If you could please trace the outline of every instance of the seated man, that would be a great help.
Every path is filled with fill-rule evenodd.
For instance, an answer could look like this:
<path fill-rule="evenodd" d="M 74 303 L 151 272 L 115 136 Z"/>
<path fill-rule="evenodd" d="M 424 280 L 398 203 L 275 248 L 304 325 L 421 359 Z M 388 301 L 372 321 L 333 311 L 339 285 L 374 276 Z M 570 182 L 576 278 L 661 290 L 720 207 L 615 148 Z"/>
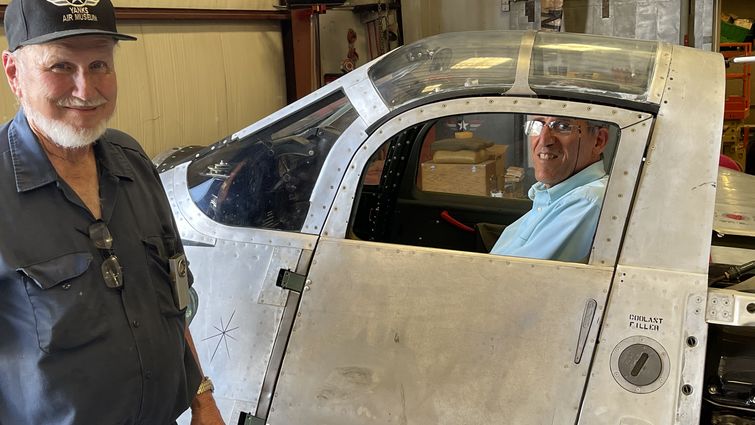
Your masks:
<path fill-rule="evenodd" d="M 490 252 L 493 254 L 577 262 L 587 262 L 598 220 L 608 177 L 603 165 L 602 154 L 608 139 L 608 130 L 605 126 L 584 120 L 553 117 L 535 116 L 526 121 L 524 131 L 529 138 L 531 155 L 537 182 L 530 188 L 528 195 L 533 201 L 532 209 L 505 229 Z"/>

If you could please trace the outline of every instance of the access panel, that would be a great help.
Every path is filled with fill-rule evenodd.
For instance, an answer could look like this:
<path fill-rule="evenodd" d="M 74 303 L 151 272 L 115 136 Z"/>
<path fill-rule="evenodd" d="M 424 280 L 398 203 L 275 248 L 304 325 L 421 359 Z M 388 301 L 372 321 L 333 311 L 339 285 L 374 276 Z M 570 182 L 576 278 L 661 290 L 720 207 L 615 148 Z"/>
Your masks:
<path fill-rule="evenodd" d="M 611 268 L 349 240 L 322 238 L 316 250 L 268 419 L 268 424 L 321 424 L 336 425 L 383 424 L 538 423 L 575 424 L 612 272 Z"/>

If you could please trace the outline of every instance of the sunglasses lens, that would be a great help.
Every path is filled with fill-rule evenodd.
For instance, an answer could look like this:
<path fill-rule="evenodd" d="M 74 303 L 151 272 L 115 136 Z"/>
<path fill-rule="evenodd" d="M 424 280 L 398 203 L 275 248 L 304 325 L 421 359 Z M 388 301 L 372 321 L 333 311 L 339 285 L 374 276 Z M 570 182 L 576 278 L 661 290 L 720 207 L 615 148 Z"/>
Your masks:
<path fill-rule="evenodd" d="M 121 271 L 121 267 L 116 256 L 112 255 L 103 261 L 101 268 L 102 275 L 106 285 L 111 288 L 119 288 L 123 286 Z"/>
<path fill-rule="evenodd" d="M 525 135 L 530 136 L 539 136 L 542 130 L 544 124 L 540 121 L 536 121 L 527 121 L 525 124 Z"/>
<path fill-rule="evenodd" d="M 96 222 L 89 227 L 89 234 L 90 238 L 98 249 L 111 249 L 113 240 L 111 235 L 107 227 L 104 222 Z"/>

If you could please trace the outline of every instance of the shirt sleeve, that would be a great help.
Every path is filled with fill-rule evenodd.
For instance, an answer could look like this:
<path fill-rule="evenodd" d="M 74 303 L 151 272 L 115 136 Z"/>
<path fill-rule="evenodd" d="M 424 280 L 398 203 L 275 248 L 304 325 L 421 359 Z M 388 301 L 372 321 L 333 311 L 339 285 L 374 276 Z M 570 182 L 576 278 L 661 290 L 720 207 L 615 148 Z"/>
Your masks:
<path fill-rule="evenodd" d="M 589 257 L 590 250 L 596 229 L 601 207 L 601 199 L 595 199 L 588 197 L 581 197 L 566 200 L 550 209 L 546 216 L 536 221 L 530 232 L 524 232 L 520 231 L 510 237 L 519 238 L 508 245 L 509 249 L 503 252 L 499 251 L 494 253 L 503 255 L 574 262 L 586 262 Z"/>

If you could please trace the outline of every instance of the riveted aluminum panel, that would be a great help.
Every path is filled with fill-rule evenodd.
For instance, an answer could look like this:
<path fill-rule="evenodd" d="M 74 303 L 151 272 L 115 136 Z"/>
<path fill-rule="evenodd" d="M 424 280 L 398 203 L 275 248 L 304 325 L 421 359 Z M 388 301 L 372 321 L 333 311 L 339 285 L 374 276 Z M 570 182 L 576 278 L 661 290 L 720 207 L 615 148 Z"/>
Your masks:
<path fill-rule="evenodd" d="M 536 260 L 515 259 L 478 254 L 346 240 L 320 239 L 309 274 L 310 284 L 305 288 L 267 423 L 272 425 L 305 424 L 351 425 L 383 423 L 441 424 L 526 423 L 574 424 L 590 361 L 574 362 L 585 308 L 590 300 L 597 302 L 597 314 L 591 318 L 583 357 L 589 360 L 613 269 Z"/>
<path fill-rule="evenodd" d="M 755 312 L 752 311 L 755 307 L 755 294 L 731 289 L 715 289 L 711 288 L 708 293 L 706 316 L 707 323 L 741 327 L 755 327 Z M 753 286 L 751 282 L 745 282 L 749 287 Z"/>
<path fill-rule="evenodd" d="M 353 106 L 362 118 L 369 126 L 381 118 L 390 111 L 385 104 L 370 80 L 365 74 L 364 78 L 356 84 L 346 88 L 345 92 Z"/>
<path fill-rule="evenodd" d="M 659 47 L 656 60 L 656 67 L 652 82 L 651 82 L 648 95 L 649 100 L 655 103 L 660 103 L 663 97 L 670 66 L 672 51 L 672 46 L 663 42 Z"/>
<path fill-rule="evenodd" d="M 351 159 L 360 146 L 367 137 L 365 131 L 368 125 L 358 116 L 341 136 L 331 149 L 324 163 L 310 198 L 311 205 L 301 232 L 317 235 L 321 230 L 337 192 L 344 173 Z"/>
<path fill-rule="evenodd" d="M 268 363 L 264 381 L 256 410 L 256 417 L 261 418 L 265 418 L 269 415 L 270 406 L 285 352 L 298 308 L 301 294 L 289 290 L 279 327 Z M 309 268 L 313 253 L 312 251 L 303 251 L 295 272 L 300 275 L 306 275 Z"/>
<path fill-rule="evenodd" d="M 275 286 L 279 269 L 296 269 L 301 249 L 276 247 L 221 240 L 214 247 L 201 247 L 189 246 L 185 248 L 195 280 L 194 287 L 199 297 L 199 309 L 190 327 L 204 373 L 213 377 L 215 384 L 214 395 L 225 417 L 238 417 L 237 410 L 254 411 L 286 300 L 287 292 Z"/>
<path fill-rule="evenodd" d="M 175 181 L 185 180 L 186 172 L 188 164 L 184 164 L 166 171 L 160 174 L 161 181 L 165 190 L 180 235 L 185 244 L 189 243 L 206 245 L 211 246 L 217 242 L 215 238 L 197 231 L 189 224 L 184 213 L 182 213 L 179 207 L 179 197 L 188 197 L 188 193 L 184 194 L 176 194 L 176 186 Z M 187 185 L 183 184 L 184 188 Z"/>
<path fill-rule="evenodd" d="M 705 308 L 707 292 L 707 275 L 639 268 L 620 265 L 617 269 L 606 309 L 600 339 L 591 371 L 579 424 L 613 424 L 626 423 L 649 424 L 689 424 L 698 423 L 700 410 L 707 329 L 705 322 Z M 633 337 L 649 338 L 661 345 L 668 355 L 669 367 L 665 381 L 649 395 L 625 389 L 613 375 L 617 372 L 611 368 L 611 354 L 625 339 Z M 690 385 L 692 390 L 691 396 L 682 394 L 682 385 Z"/>
<path fill-rule="evenodd" d="M 725 82 L 723 61 L 720 55 L 674 45 L 669 76 L 636 196 L 619 263 L 633 266 L 707 273 L 710 248 L 710 241 L 699 236 L 711 233 L 723 119 L 724 86 Z M 706 82 L 706 90 L 698 90 L 700 80 Z"/>
<path fill-rule="evenodd" d="M 652 120 L 648 119 L 631 126 L 623 128 L 607 187 L 598 228 L 597 227 L 590 259 L 590 264 L 609 265 L 615 264 L 622 241 L 622 235 L 641 167 L 643 155 L 652 126 Z"/>
<path fill-rule="evenodd" d="M 201 212 L 190 197 L 186 181 L 187 162 L 160 175 L 176 219 L 195 281 L 194 288 L 199 296 L 199 309 L 190 327 L 204 372 L 214 378 L 216 387 L 214 395 L 224 418 L 238 418 L 241 412 L 255 412 L 288 294 L 275 285 L 280 269 L 296 270 L 303 250 L 313 250 L 318 236 L 295 233 L 225 226 L 215 222 Z M 190 418 L 185 414 L 178 423 L 188 424 Z"/>
<path fill-rule="evenodd" d="M 650 127 L 651 114 L 598 105 L 541 99 L 506 97 L 481 97 L 444 101 L 419 107 L 394 117 L 374 132 L 358 150 L 346 171 L 339 191 L 324 227 L 324 236 L 345 237 L 356 191 L 361 180 L 361 174 L 373 153 L 387 140 L 407 127 L 432 119 L 450 115 L 468 113 L 503 112 L 530 113 L 536 110 L 538 114 L 565 115 L 616 123 L 623 131 L 614 162 L 618 174 L 612 174 L 607 191 L 607 195 L 594 244 L 591 264 L 613 264 L 617 254 L 639 167 Z"/>

